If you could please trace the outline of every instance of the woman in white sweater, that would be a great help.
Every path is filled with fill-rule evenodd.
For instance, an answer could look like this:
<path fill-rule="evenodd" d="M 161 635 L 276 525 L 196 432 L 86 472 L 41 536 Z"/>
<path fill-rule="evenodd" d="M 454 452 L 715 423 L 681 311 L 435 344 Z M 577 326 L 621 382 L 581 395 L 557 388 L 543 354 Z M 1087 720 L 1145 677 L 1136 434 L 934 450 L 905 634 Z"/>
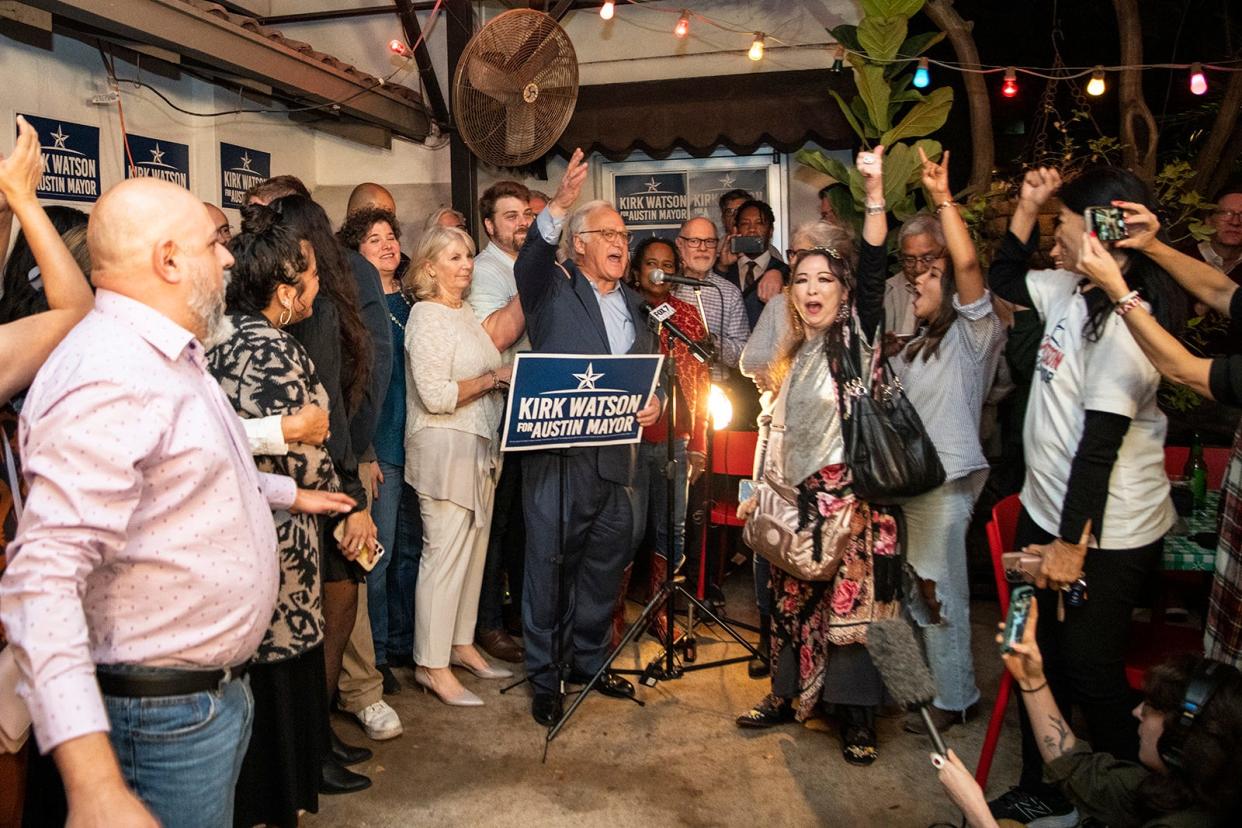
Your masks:
<path fill-rule="evenodd" d="M 407 401 L 405 479 L 418 493 L 425 539 L 415 598 L 415 680 L 449 705 L 480 706 L 483 700 L 459 683 L 449 665 L 461 666 L 482 678 L 506 678 L 512 673 L 491 666 L 473 647 L 478 601 L 488 540 L 494 490 L 500 469 L 497 433 L 510 370 L 464 299 L 473 274 L 474 244 L 461 229 L 436 227 L 423 235 L 407 277 L 419 301 L 412 309 L 406 333 Z"/>

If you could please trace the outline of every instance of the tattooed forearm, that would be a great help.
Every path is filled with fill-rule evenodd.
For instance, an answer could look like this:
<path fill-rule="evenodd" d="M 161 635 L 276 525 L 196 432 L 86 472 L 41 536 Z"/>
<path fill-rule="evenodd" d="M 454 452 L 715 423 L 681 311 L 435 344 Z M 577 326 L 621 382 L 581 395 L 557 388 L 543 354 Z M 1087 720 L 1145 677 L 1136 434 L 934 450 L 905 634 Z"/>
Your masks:
<path fill-rule="evenodd" d="M 1050 761 L 1064 754 L 1072 748 L 1076 741 L 1073 733 L 1058 712 L 1049 714 L 1048 719 L 1052 732 L 1045 732 L 1042 739 L 1043 748 L 1043 755 L 1045 761 Z"/>

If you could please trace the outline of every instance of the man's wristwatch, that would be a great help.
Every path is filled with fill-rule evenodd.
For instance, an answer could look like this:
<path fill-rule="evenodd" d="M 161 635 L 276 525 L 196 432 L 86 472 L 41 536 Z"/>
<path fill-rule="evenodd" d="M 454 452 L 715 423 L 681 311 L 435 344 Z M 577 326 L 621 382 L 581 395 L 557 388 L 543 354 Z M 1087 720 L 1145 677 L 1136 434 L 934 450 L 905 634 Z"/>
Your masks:
<path fill-rule="evenodd" d="M 865 205 L 865 211 L 867 215 L 883 214 L 886 210 L 886 206 L 884 202 L 874 203 L 867 202 Z"/>

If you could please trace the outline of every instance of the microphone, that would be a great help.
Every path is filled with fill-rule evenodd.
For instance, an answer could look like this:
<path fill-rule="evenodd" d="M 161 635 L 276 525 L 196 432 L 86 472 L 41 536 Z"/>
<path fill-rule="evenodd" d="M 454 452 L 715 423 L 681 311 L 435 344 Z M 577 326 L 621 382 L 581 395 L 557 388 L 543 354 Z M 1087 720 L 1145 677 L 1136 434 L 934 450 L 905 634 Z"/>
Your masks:
<path fill-rule="evenodd" d="M 702 363 L 709 363 L 712 358 L 705 349 L 677 326 L 670 318 L 673 312 L 671 305 L 666 304 L 654 309 L 650 304 L 644 303 L 642 308 L 650 327 L 658 333 L 662 325 L 671 335 L 686 345 L 695 359 Z"/>
<path fill-rule="evenodd" d="M 909 623 L 900 617 L 872 623 L 868 628 L 866 647 L 890 694 L 899 705 L 908 710 L 918 710 L 935 748 L 940 755 L 947 756 L 947 747 L 929 715 L 929 708 L 936 694 L 935 684 Z"/>
<path fill-rule="evenodd" d="M 652 283 L 658 285 L 667 283 L 687 285 L 700 288 L 708 286 L 710 283 L 705 280 L 701 280 L 688 277 L 668 274 L 657 268 L 650 272 L 649 277 Z"/>

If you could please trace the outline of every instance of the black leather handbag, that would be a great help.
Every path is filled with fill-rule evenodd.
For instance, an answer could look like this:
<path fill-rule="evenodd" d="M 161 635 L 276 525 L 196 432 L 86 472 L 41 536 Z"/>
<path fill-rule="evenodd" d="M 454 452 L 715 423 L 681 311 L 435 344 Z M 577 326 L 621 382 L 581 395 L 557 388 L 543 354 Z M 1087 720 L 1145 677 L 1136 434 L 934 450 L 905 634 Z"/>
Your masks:
<path fill-rule="evenodd" d="M 929 491 L 944 483 L 946 475 L 934 445 L 882 351 L 883 325 L 876 335 L 876 345 L 865 373 L 861 369 L 860 336 L 855 325 L 843 362 L 843 375 L 838 395 L 846 460 L 852 474 L 854 495 L 864 500 L 880 503 L 912 497 Z"/>

